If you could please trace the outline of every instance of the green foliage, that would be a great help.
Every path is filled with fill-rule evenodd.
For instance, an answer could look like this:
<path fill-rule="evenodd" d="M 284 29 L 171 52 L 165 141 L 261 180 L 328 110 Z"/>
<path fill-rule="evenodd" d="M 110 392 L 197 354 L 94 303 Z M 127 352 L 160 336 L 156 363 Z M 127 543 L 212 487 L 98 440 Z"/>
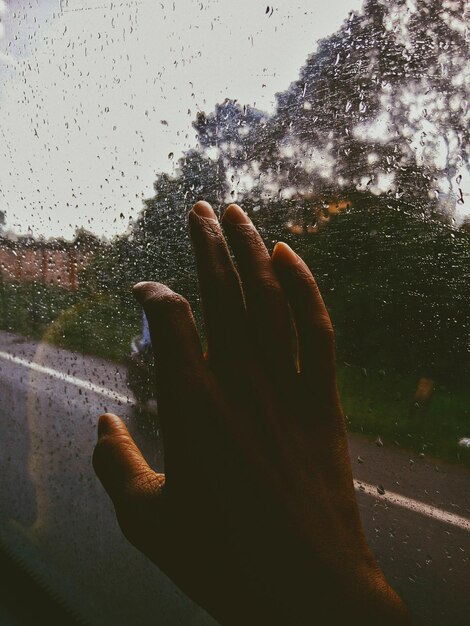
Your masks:
<path fill-rule="evenodd" d="M 311 244 L 304 247 L 303 254 L 316 277 L 325 299 L 330 308 L 336 330 L 339 355 L 349 362 L 362 365 L 373 364 L 376 368 L 391 367 L 397 371 L 428 375 L 439 380 L 464 379 L 470 371 L 469 362 L 470 319 L 469 311 L 470 291 L 469 271 L 470 263 L 470 236 L 437 221 L 423 220 L 406 210 L 403 204 L 376 201 L 373 207 L 357 205 L 353 210 L 331 217 L 329 225 L 310 239 Z"/>
<path fill-rule="evenodd" d="M 80 300 L 63 312 L 46 330 L 42 339 L 60 346 L 85 353 L 92 354 L 111 360 L 121 361 L 129 351 L 132 337 L 140 333 L 140 313 L 137 306 L 134 302 L 127 302 L 118 296 L 99 294 L 88 299 Z"/>
<path fill-rule="evenodd" d="M 119 294 L 88 293 L 84 288 L 76 292 L 52 285 L 46 285 L 37 283 L 21 284 L 6 284 L 0 281 L 0 328 L 5 330 L 81 352 L 98 355 L 112 360 L 121 360 L 129 351 L 130 339 L 140 333 L 140 313 L 139 308 L 131 296 L 126 297 Z"/>
<path fill-rule="evenodd" d="M 0 281 L 0 323 L 2 329 L 37 338 L 42 337 L 49 325 L 65 310 L 72 306 L 76 298 L 74 293 L 60 287 L 44 285 L 40 283 L 17 284 L 11 284 Z"/>
<path fill-rule="evenodd" d="M 338 385 L 349 431 L 360 433 L 374 439 L 379 436 L 385 444 L 411 449 L 428 457 L 443 458 L 470 466 L 470 450 L 458 446 L 459 438 L 468 437 L 470 418 L 470 392 L 467 386 L 447 387 L 439 384 L 435 391 L 427 414 L 420 418 L 413 417 L 410 411 L 410 399 L 414 391 L 416 380 L 405 373 L 369 368 L 366 372 L 361 368 L 340 364 L 338 368 Z"/>

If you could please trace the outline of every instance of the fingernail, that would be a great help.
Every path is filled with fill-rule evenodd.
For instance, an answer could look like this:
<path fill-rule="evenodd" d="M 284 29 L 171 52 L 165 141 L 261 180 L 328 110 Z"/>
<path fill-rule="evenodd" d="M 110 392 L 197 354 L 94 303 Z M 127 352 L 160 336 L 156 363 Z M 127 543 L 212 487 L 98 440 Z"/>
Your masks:
<path fill-rule="evenodd" d="M 273 250 L 272 258 L 279 266 L 283 266 L 285 267 L 289 266 L 296 265 L 301 261 L 300 257 L 284 242 L 277 242 Z"/>
<path fill-rule="evenodd" d="M 217 216 L 209 203 L 204 201 L 199 201 L 192 207 L 192 211 L 198 216 L 203 218 L 217 220 Z"/>
<path fill-rule="evenodd" d="M 251 224 L 251 220 L 239 205 L 235 204 L 231 204 L 227 207 L 222 220 L 227 221 L 233 224 Z"/>

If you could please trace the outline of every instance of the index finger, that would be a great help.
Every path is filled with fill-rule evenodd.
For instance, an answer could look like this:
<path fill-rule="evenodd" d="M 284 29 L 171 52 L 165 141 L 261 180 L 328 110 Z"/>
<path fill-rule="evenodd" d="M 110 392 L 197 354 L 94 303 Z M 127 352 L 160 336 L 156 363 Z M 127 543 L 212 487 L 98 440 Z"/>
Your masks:
<path fill-rule="evenodd" d="M 197 330 L 189 303 L 184 298 L 161 283 L 143 282 L 134 286 L 135 297 L 143 307 L 148 320 L 155 362 L 157 399 L 162 422 L 163 435 L 166 441 L 174 432 L 177 436 L 181 424 L 177 423 L 189 412 L 188 408 L 196 391 L 203 384 L 206 371 L 206 367 Z"/>

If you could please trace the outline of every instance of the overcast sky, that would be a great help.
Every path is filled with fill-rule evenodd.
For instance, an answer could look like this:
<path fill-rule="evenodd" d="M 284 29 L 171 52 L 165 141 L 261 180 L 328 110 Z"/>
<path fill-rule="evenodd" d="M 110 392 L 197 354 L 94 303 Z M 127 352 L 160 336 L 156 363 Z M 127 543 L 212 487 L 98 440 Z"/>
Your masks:
<path fill-rule="evenodd" d="M 23 233 L 30 228 L 35 235 L 71 237 L 76 227 L 81 225 L 100 235 L 110 236 L 126 230 L 129 221 L 141 208 L 141 198 L 152 196 L 156 172 L 170 169 L 183 151 L 197 143 L 191 124 L 198 110 L 210 111 L 227 96 L 272 112 L 275 93 L 285 89 L 296 77 L 308 54 L 314 51 L 317 40 L 335 31 L 351 10 L 360 8 L 362 0 L 301 0 L 272 4 L 267 14 L 267 0 L 163 0 L 135 0 L 110 2 L 106 0 L 0 0 L 0 208 L 7 213 L 7 227 Z"/>

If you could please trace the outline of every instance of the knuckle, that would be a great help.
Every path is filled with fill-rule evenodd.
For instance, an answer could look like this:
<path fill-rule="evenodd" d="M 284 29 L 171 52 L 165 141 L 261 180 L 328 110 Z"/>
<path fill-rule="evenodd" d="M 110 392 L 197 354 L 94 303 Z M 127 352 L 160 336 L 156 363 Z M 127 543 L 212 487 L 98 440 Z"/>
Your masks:
<path fill-rule="evenodd" d="M 126 489 L 127 496 L 131 499 L 139 499 L 146 496 L 158 495 L 164 487 L 164 476 L 156 473 L 148 467 L 142 467 L 141 471 L 137 472 L 129 482 Z"/>
<path fill-rule="evenodd" d="M 241 240 L 245 246 L 249 249 L 251 253 L 261 251 L 261 250 L 265 252 L 265 246 L 255 227 L 252 222 L 247 223 L 229 224 L 230 228 L 233 236 L 234 236 Z"/>
<path fill-rule="evenodd" d="M 189 223 L 192 237 L 195 244 L 197 245 L 220 241 L 223 237 L 220 225 L 217 219 L 203 217 L 192 211 L 189 213 Z"/>
<path fill-rule="evenodd" d="M 179 294 L 178 294 L 169 290 L 163 294 L 157 293 L 151 294 L 146 301 L 145 306 L 146 310 L 158 316 L 170 316 L 174 315 L 175 311 L 189 312 L 189 304 L 185 298 Z"/>
<path fill-rule="evenodd" d="M 147 313 L 156 314 L 163 312 L 168 312 L 172 313 L 175 309 L 185 309 L 189 308 L 189 304 L 185 298 L 179 294 L 173 291 L 167 286 L 163 284 L 150 282 L 148 283 L 140 283 L 134 287 L 135 292 L 140 294 L 139 300 Z"/>
<path fill-rule="evenodd" d="M 223 237 L 222 232 L 218 223 L 209 221 L 204 219 L 200 226 L 203 236 L 210 241 L 212 241 L 217 245 L 223 241 Z"/>

